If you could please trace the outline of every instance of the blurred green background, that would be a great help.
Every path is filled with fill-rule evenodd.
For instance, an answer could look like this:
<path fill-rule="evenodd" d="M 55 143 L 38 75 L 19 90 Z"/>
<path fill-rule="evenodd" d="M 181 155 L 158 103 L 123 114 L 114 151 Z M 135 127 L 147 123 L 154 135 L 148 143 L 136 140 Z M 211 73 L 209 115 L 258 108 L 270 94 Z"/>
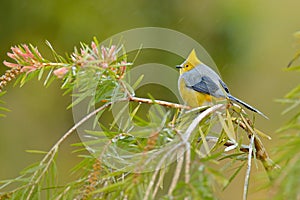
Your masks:
<path fill-rule="evenodd" d="M 274 1 L 245 1 L 229 0 L 225 1 L 219 0 L 157 1 L 133 0 L 129 1 L 103 0 L 72 0 L 27 0 L 23 1 L 15 0 L 0 2 L 0 60 L 9 60 L 6 54 L 11 46 L 22 43 L 33 43 L 46 57 L 51 58 L 50 53 L 45 44 L 45 40 L 49 40 L 57 51 L 62 54 L 72 52 L 74 46 L 79 46 L 80 41 L 89 43 L 95 35 L 101 41 L 117 33 L 134 28 L 152 26 L 174 29 L 191 37 L 203 45 L 217 64 L 220 73 L 234 95 L 255 106 L 269 116 L 270 121 L 259 117 L 256 126 L 273 136 L 273 141 L 264 141 L 269 151 L 282 143 L 274 132 L 287 120 L 289 116 L 281 116 L 284 107 L 273 100 L 283 97 L 286 92 L 299 83 L 299 75 L 283 71 L 299 47 L 292 35 L 296 31 L 300 30 L 300 2 L 290 0 L 278 2 Z M 48 150 L 73 124 L 71 111 L 65 109 L 71 101 L 68 96 L 62 96 L 59 80 L 48 88 L 44 88 L 41 82 L 33 80 L 22 88 L 17 87 L 13 88 L 11 83 L 7 88 L 8 92 L 2 99 L 6 102 L 6 107 L 12 110 L 6 117 L 0 119 L 0 179 L 14 178 L 24 167 L 39 160 L 40 156 L 29 154 L 24 151 L 29 149 Z M 60 174 L 67 180 L 70 167 L 80 160 L 72 152 L 71 144 L 79 141 L 78 136 L 74 134 L 63 147 L 59 157 Z M 219 199 L 242 199 L 243 176 L 234 181 L 232 185 L 219 195 Z M 256 191 L 258 183 L 266 179 L 265 174 L 260 172 L 259 176 L 251 177 L 251 187 L 249 199 L 263 199 L 268 195 L 268 191 Z M 169 63 L 172 67 L 183 60 L 160 56 L 156 57 L 142 53 L 137 60 L 142 63 L 153 62 Z M 0 72 L 4 72 L 6 68 L 2 65 Z M 271 153 L 272 158 L 277 156 Z M 264 171 L 261 169 L 253 171 Z"/>

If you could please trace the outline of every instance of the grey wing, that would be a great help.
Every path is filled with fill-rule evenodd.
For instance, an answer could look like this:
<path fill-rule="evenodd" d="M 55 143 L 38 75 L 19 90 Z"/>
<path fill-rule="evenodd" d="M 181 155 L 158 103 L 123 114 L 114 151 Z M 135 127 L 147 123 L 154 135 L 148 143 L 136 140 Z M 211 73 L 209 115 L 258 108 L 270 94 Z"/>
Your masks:
<path fill-rule="evenodd" d="M 216 96 L 216 93 L 219 89 L 219 87 L 210 77 L 206 76 L 202 76 L 200 81 L 197 83 L 189 87 L 201 93 L 210 94 L 208 95 Z"/>

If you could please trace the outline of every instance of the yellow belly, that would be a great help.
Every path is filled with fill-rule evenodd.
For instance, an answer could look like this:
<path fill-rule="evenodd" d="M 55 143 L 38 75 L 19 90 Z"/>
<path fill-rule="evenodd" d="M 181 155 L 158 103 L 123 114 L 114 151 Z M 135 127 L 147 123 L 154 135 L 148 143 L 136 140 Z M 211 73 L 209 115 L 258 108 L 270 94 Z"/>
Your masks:
<path fill-rule="evenodd" d="M 179 84 L 179 88 L 180 94 L 182 98 L 186 105 L 193 107 L 197 107 L 208 104 L 208 103 L 212 102 L 212 96 L 210 95 L 205 94 L 201 93 L 189 88 L 187 88 L 183 79 L 180 79 Z"/>

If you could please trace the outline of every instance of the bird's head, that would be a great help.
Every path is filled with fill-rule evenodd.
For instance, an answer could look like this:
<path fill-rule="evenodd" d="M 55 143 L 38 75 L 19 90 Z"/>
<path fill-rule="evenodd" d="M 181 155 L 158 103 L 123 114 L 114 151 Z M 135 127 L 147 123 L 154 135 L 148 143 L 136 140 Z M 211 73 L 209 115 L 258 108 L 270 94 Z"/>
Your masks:
<path fill-rule="evenodd" d="M 180 74 L 184 73 L 185 72 L 189 71 L 201 63 L 199 59 L 197 57 L 195 50 L 193 49 L 187 58 L 181 65 L 178 65 L 175 67 L 180 69 Z"/>

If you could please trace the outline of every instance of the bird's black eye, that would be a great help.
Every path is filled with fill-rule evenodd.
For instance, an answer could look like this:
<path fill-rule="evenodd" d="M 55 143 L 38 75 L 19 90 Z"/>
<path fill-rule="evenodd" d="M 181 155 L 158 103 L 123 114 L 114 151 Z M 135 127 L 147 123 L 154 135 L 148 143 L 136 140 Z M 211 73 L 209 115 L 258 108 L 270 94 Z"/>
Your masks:
<path fill-rule="evenodd" d="M 187 63 L 185 66 L 186 68 L 190 66 L 188 65 Z"/>

